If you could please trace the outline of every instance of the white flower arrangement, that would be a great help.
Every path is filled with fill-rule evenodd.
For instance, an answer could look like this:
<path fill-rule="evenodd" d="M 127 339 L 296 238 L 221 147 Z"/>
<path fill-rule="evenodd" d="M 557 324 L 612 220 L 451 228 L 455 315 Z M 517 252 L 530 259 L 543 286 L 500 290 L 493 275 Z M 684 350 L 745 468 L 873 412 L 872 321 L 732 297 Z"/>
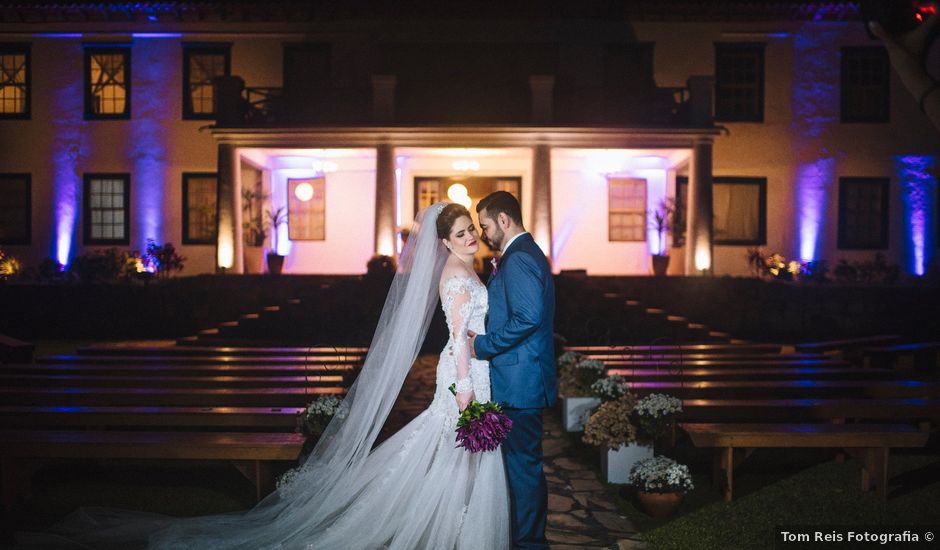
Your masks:
<path fill-rule="evenodd" d="M 686 492 L 695 488 L 687 465 L 682 465 L 667 457 L 661 456 L 654 457 L 638 461 L 631 469 L 629 479 L 631 484 L 635 486 L 639 491 L 656 493 L 677 492 Z"/>
<path fill-rule="evenodd" d="M 297 468 L 293 468 L 286 471 L 279 477 L 276 483 L 276 489 L 281 490 L 292 483 L 298 476 L 301 470 L 298 466 Z"/>
<path fill-rule="evenodd" d="M 638 400 L 634 410 L 636 414 L 653 418 L 660 418 L 665 416 L 677 414 L 682 412 L 682 401 L 675 397 L 663 394 L 652 393 Z"/>
<path fill-rule="evenodd" d="M 619 375 L 612 375 L 605 378 L 599 379 L 590 386 L 593 393 L 605 401 L 616 399 L 628 393 L 630 389 L 625 379 Z"/>
<path fill-rule="evenodd" d="M 664 436 L 671 429 L 673 418 L 682 412 L 682 401 L 674 396 L 653 393 L 644 397 L 637 402 L 634 413 L 641 432 L 653 438 Z"/>
<path fill-rule="evenodd" d="M 325 395 L 317 398 L 308 405 L 306 411 L 307 418 L 308 417 L 319 415 L 331 417 L 339 411 L 342 399 L 332 395 Z"/>
<path fill-rule="evenodd" d="M 573 351 L 566 351 L 558 357 L 557 362 L 558 367 L 562 368 L 566 367 L 571 366 L 579 362 L 583 356 L 581 353 Z"/>
<path fill-rule="evenodd" d="M 602 374 L 605 370 L 605 366 L 603 362 L 599 360 L 595 359 L 582 359 L 575 364 L 575 368 L 593 371 L 597 372 L 598 374 Z"/>

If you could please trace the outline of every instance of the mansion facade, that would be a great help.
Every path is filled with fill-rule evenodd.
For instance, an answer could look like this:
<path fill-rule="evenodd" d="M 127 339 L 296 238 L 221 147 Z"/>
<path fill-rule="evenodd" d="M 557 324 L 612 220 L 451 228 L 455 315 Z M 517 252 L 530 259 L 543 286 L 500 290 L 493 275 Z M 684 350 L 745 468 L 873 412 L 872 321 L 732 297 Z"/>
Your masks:
<path fill-rule="evenodd" d="M 35 5 L 0 1 L 0 248 L 31 266 L 49 257 L 66 266 L 79 254 L 112 247 L 141 251 L 149 240 L 173 243 L 187 259 L 185 274 L 265 271 L 264 250 L 284 255 L 285 274 L 361 274 L 374 254 L 397 255 L 417 210 L 441 199 L 461 202 L 470 207 L 494 189 L 512 192 L 521 200 L 525 224 L 556 270 L 586 270 L 589 275 L 649 275 L 653 255 L 669 255 L 669 275 L 742 275 L 750 272 L 745 254 L 754 246 L 805 262 L 871 259 L 877 252 L 912 276 L 921 276 L 936 262 L 938 239 L 937 159 L 940 138 L 890 68 L 884 49 L 867 36 L 853 2 L 586 2 L 432 4 L 355 1 L 328 6 L 305 2 L 45 2 Z"/>

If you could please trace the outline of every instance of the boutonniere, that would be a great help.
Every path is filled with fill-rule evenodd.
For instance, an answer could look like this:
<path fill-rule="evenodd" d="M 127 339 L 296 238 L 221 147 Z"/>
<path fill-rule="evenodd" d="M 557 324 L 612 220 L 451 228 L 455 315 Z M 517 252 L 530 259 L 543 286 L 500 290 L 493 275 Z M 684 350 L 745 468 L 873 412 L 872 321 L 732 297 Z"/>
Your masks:
<path fill-rule="evenodd" d="M 494 275 L 496 274 L 498 270 L 499 258 L 498 256 L 493 256 L 490 261 L 492 266 L 492 274 Z"/>

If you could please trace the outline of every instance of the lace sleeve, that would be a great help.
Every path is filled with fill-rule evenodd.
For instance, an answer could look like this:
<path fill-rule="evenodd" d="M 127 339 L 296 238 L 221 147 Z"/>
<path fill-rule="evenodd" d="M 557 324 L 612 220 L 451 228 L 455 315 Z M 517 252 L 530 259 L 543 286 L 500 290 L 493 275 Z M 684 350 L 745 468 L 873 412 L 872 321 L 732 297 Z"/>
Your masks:
<path fill-rule="evenodd" d="M 466 281 L 456 277 L 451 277 L 444 284 L 443 293 L 443 306 L 451 338 L 451 353 L 454 358 L 456 366 L 457 391 L 461 393 L 472 391 L 472 382 L 470 378 L 470 355 L 467 323 L 471 312 L 471 295 Z"/>

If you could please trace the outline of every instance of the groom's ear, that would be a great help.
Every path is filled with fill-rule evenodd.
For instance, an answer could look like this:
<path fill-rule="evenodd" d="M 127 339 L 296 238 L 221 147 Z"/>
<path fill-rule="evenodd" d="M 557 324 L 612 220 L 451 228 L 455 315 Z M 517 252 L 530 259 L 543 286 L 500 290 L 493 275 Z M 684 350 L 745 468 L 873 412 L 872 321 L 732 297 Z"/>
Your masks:
<path fill-rule="evenodd" d="M 500 227 L 505 230 L 511 226 L 512 222 L 511 218 L 504 212 L 499 212 L 497 218 L 497 220 Z"/>

